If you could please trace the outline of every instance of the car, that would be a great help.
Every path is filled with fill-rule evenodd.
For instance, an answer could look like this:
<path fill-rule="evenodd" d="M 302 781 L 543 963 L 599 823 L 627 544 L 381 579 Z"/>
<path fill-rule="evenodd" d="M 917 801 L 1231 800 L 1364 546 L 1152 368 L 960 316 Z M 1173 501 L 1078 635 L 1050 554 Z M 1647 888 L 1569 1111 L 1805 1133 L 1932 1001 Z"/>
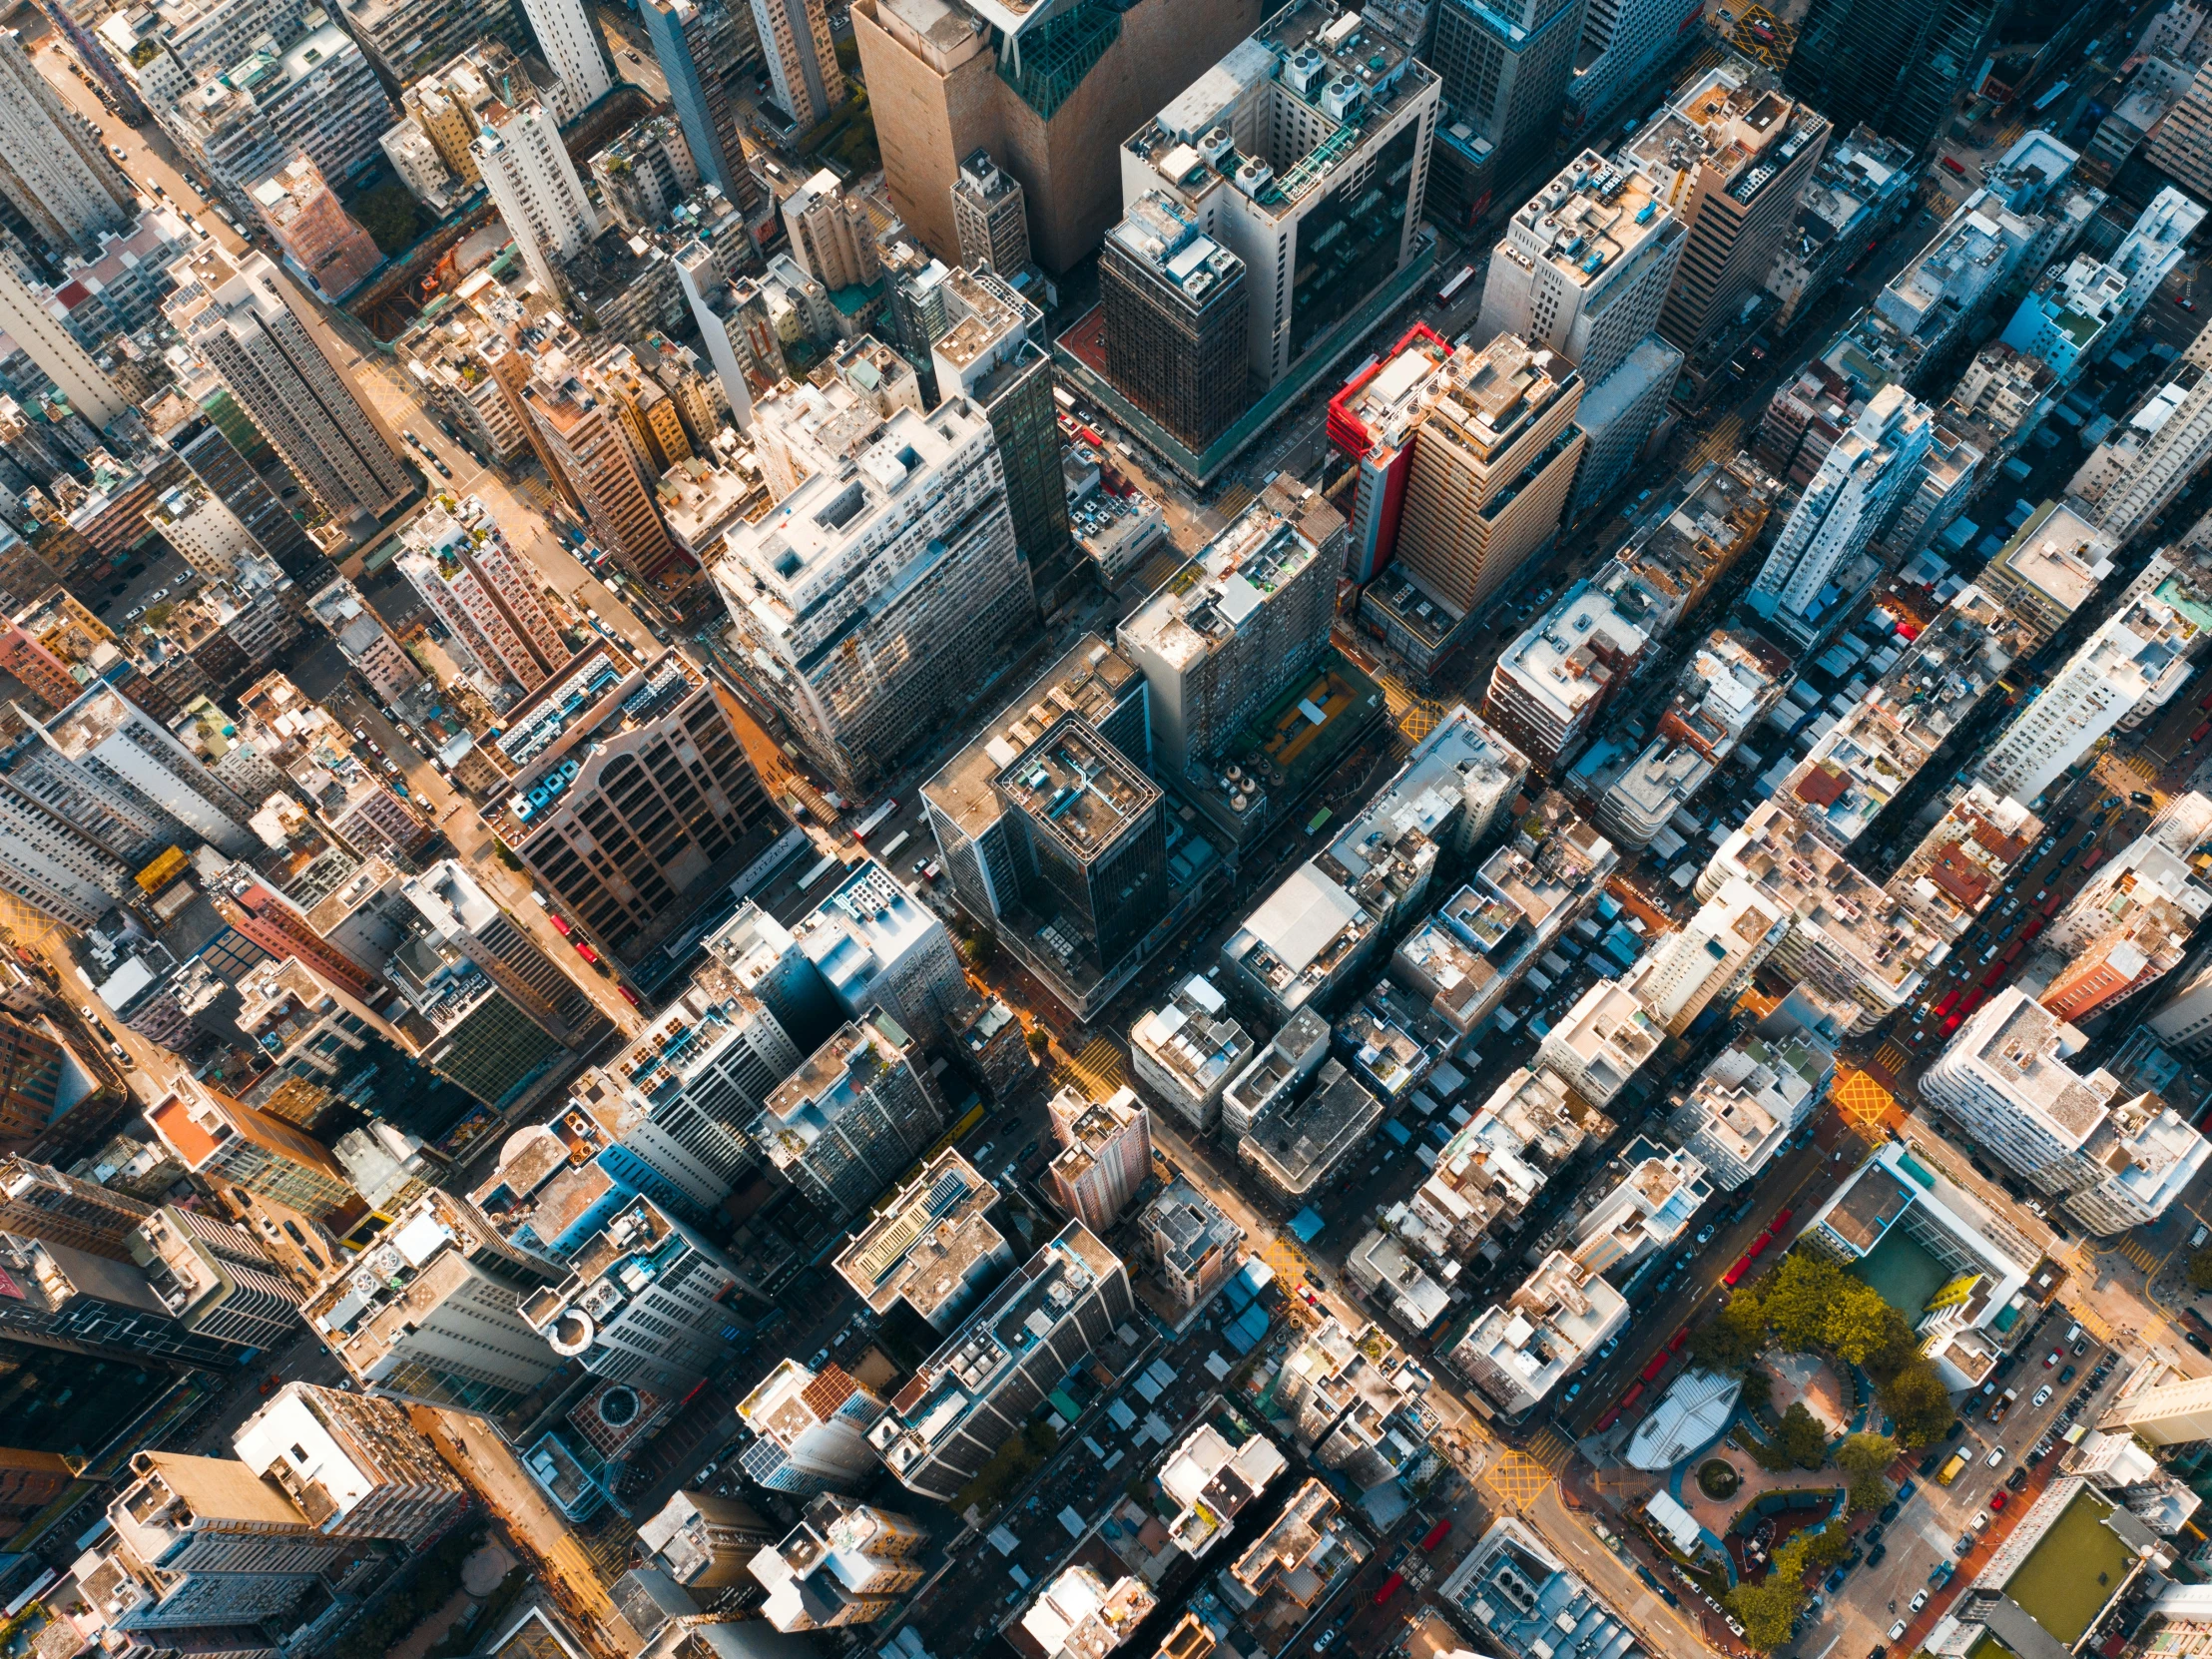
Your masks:
<path fill-rule="evenodd" d="M 1861 1540 L 1863 1544 L 1873 1545 L 1881 1542 L 1884 1529 L 1884 1524 L 1878 1521 L 1875 1525 L 1869 1527 L 1863 1535 Z"/>
<path fill-rule="evenodd" d="M 1868 1551 L 1867 1562 L 1869 1566 L 1877 1565 L 1887 1556 L 1887 1543 L 1877 1543 Z"/>
<path fill-rule="evenodd" d="M 90 1003 L 80 1005 L 78 1012 L 83 1019 L 90 1021 L 95 1018 L 94 1010 Z"/>
<path fill-rule="evenodd" d="M 710 1462 L 698 1472 L 695 1478 L 695 1484 L 703 1484 L 712 1478 L 718 1467 L 718 1462 Z"/>
<path fill-rule="evenodd" d="M 2009 1500 L 2008 1493 L 2000 1490 L 1992 1494 L 1988 1506 L 1989 1512 L 1993 1514 L 2002 1511 Z"/>
<path fill-rule="evenodd" d="M 2069 1363 L 2059 1371 L 2058 1380 L 2060 1383 L 2070 1382 L 2077 1373 L 2077 1368 Z"/>
<path fill-rule="evenodd" d="M 2042 1363 L 2045 1369 L 2049 1369 L 2055 1366 L 2060 1361 L 2062 1351 L 2054 1348 L 2045 1358 Z"/>
<path fill-rule="evenodd" d="M 1898 1485 L 1894 1500 L 1901 1505 L 1912 1497 L 1918 1489 L 1914 1480 L 1908 1479 Z"/>
<path fill-rule="evenodd" d="M 616 990 L 635 1008 L 642 1007 L 641 1000 L 635 991 L 625 982 L 616 981 Z"/>
<path fill-rule="evenodd" d="M 2129 799 L 2131 803 L 2139 807 L 2151 808 L 2156 806 L 2156 801 L 2153 796 L 2145 792 L 2136 791 L 2130 794 Z"/>
<path fill-rule="evenodd" d="M 2185 1341 L 2199 1352 L 2212 1358 L 2212 1343 L 2208 1343 L 2204 1338 L 2194 1332 L 2187 1332 L 2183 1334 Z"/>
<path fill-rule="evenodd" d="M 110 144 L 109 149 L 112 155 L 119 161 L 128 161 L 128 153 L 122 146 Z"/>
<path fill-rule="evenodd" d="M 2087 1337 L 2083 1337 L 2075 1341 L 2071 1346 L 2070 1353 L 2077 1358 L 2085 1354 L 2088 1343 Z"/>
<path fill-rule="evenodd" d="M 1703 1246 L 1710 1242 L 1715 1232 L 1715 1227 L 1708 1225 L 1700 1231 L 1696 1237 L 1696 1242 L 1699 1246 Z"/>
<path fill-rule="evenodd" d="M 1889 1632 L 1889 1640 L 1894 1641 L 1902 1640 L 1908 1627 L 1908 1621 L 1901 1619 L 1894 1623 Z"/>
<path fill-rule="evenodd" d="M 1580 1381 L 1575 1381 L 1566 1390 L 1563 1396 L 1564 1400 L 1570 1402 L 1576 1398 L 1582 1390 L 1583 1385 Z"/>
<path fill-rule="evenodd" d="M 2193 298 L 2183 297 L 2176 301 L 2177 305 L 2186 312 L 2194 312 L 2197 307 Z"/>
<path fill-rule="evenodd" d="M 2008 1489 L 2016 1492 L 2024 1488 L 2029 1478 L 2029 1469 L 2024 1465 L 2016 1468 L 2011 1475 L 2007 1477 L 2005 1484 Z"/>
<path fill-rule="evenodd" d="M 1984 1532 L 1990 1523 L 1990 1512 L 1986 1508 L 1976 1512 L 1970 1524 L 1973 1531 L 1977 1533 Z"/>
<path fill-rule="evenodd" d="M 1884 1505 L 1879 1512 L 1879 1521 L 1885 1525 L 1894 1520 L 1899 1512 L 1900 1505 L 1895 1499 Z"/>
<path fill-rule="evenodd" d="M 1832 1595 L 1840 1591 L 1846 1580 L 1846 1569 L 1839 1567 L 1826 1579 L 1824 1587 L 1827 1592 Z"/>
<path fill-rule="evenodd" d="M 2053 1392 L 2052 1384 L 2043 1384 L 2031 1398 L 2031 1406 L 2038 1408 L 2047 1403 Z"/>
<path fill-rule="evenodd" d="M 1992 1446 L 1985 1460 L 1986 1467 L 1995 1468 L 2001 1466 L 2006 1454 L 2002 1445 Z"/>
<path fill-rule="evenodd" d="M 1317 1653 L 1325 1651 L 1332 1645 L 1338 1633 L 1335 1629 L 1325 1631 L 1322 1635 L 1314 1644 L 1313 1651 Z"/>
<path fill-rule="evenodd" d="M 1930 1592 L 1924 1588 L 1915 1593 L 1909 1605 L 1910 1612 L 1917 1612 L 1926 1606 L 1930 1598 Z"/>

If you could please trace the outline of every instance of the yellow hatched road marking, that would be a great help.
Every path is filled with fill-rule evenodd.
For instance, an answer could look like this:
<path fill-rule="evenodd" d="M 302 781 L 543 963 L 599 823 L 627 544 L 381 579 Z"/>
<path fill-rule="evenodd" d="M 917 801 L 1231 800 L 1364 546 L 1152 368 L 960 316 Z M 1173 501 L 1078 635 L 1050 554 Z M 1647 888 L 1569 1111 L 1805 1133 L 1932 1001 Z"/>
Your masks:
<path fill-rule="evenodd" d="M 1894 1041 L 1886 1040 L 1876 1058 L 1876 1066 L 1889 1074 L 1893 1079 L 1902 1073 L 1910 1058 L 1908 1051 Z"/>
<path fill-rule="evenodd" d="M 2158 1260 L 2146 1246 L 2132 1238 L 2122 1239 L 2117 1248 L 2120 1254 L 2140 1269 L 2149 1272 L 2156 1268 Z"/>
<path fill-rule="evenodd" d="M 1896 1098 L 1867 1071 L 1840 1066 L 1834 1093 L 1837 1103 L 1851 1121 L 1862 1127 L 1872 1127 L 1884 1122 Z"/>

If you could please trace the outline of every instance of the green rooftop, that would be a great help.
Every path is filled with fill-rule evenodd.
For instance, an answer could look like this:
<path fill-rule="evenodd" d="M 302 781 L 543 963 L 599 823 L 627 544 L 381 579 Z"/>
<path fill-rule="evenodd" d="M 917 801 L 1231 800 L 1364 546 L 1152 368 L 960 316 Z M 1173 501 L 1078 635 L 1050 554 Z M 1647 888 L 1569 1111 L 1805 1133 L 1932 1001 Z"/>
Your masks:
<path fill-rule="evenodd" d="M 2059 1643 L 2071 1648 L 2122 1586 L 2135 1558 L 2120 1536 L 2104 1523 L 2114 1507 L 2084 1486 L 2005 1583 L 2003 1592 Z"/>
<path fill-rule="evenodd" d="M 1955 1276 L 1909 1235 L 1905 1226 L 1892 1225 L 1871 1251 L 1847 1269 L 1872 1288 L 1910 1324 L 1918 1324 L 1934 1294 Z"/>

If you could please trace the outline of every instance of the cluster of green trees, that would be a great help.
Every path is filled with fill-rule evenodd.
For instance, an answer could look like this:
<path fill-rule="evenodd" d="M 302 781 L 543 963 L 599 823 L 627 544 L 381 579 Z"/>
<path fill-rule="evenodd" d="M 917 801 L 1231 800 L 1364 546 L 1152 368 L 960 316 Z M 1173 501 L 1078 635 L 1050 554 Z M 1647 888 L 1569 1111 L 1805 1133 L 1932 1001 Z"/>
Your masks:
<path fill-rule="evenodd" d="M 1924 1447 L 1941 1438 L 1954 1419 L 1947 1390 L 1932 1364 L 1919 1351 L 1919 1340 L 1902 1316 L 1872 1288 L 1832 1262 L 1793 1251 L 1770 1275 L 1735 1291 L 1716 1316 L 1691 1334 L 1690 1353 L 1699 1365 L 1744 1376 L 1771 1343 L 1791 1352 L 1816 1352 L 1864 1370 L 1876 1382 L 1878 1402 L 1895 1423 L 1898 1438 L 1906 1447 Z"/>
<path fill-rule="evenodd" d="M 1827 1571 L 1847 1557 L 1853 1547 L 1847 1519 L 1839 1517 L 1822 1528 L 1797 1533 L 1772 1557 L 1766 1578 L 1755 1584 L 1741 1584 L 1728 1594 L 1728 1606 L 1745 1628 L 1747 1643 L 1767 1651 L 1788 1642 L 1793 1625 L 1808 1598 L 1807 1578 Z M 1877 1433 L 1858 1433 L 1847 1437 L 1835 1451 L 1835 1464 L 1849 1479 L 1846 1515 L 1855 1515 L 1887 1504 L 1893 1493 L 1885 1474 L 1900 1452 L 1896 1439 Z M 1824 1432 L 1803 1406 L 1794 1403 L 1783 1419 L 1785 1438 L 1793 1416 L 1802 1415 L 1812 1429 L 1811 1459 L 1800 1466 L 1817 1467 L 1828 1459 Z"/>

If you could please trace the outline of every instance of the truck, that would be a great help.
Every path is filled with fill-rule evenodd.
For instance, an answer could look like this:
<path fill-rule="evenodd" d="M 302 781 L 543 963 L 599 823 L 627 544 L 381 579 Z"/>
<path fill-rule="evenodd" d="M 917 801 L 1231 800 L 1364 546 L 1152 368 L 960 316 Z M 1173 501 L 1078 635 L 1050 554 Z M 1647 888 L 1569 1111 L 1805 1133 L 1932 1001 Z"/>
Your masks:
<path fill-rule="evenodd" d="M 1988 1421 L 1993 1425 L 2001 1422 L 2018 1397 L 2017 1387 L 2007 1387 L 1993 1401 L 1988 1412 Z"/>
<path fill-rule="evenodd" d="M 1936 1478 L 1938 1485 L 1948 1487 L 1968 1462 L 1967 1454 L 1962 1450 L 1951 1454 L 1936 1473 Z"/>

